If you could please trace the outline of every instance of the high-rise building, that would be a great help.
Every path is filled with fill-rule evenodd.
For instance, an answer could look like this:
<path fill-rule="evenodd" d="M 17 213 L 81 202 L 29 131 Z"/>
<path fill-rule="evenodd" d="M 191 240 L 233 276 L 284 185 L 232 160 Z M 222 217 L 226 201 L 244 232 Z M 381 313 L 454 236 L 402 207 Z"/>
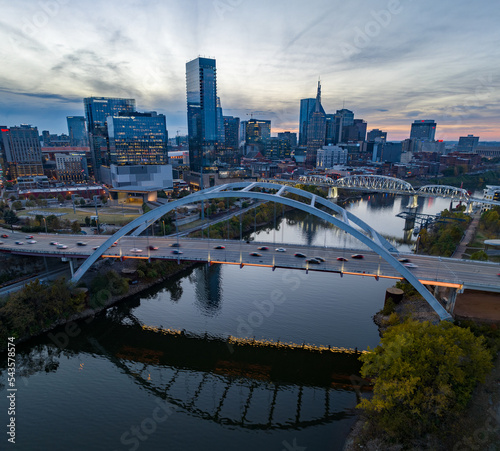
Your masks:
<path fill-rule="evenodd" d="M 69 153 L 55 153 L 54 157 L 56 164 L 56 173 L 59 181 L 65 183 L 71 182 L 80 183 L 84 183 L 88 181 L 88 175 L 87 160 L 85 154 L 86 153 L 73 152 Z"/>
<path fill-rule="evenodd" d="M 67 116 L 68 133 L 70 140 L 70 146 L 80 147 L 84 146 L 88 146 L 88 135 L 86 125 L 85 116 Z"/>
<path fill-rule="evenodd" d="M 223 111 L 221 106 L 220 97 L 217 97 L 216 107 L 217 121 L 217 144 L 223 146 L 224 146 L 225 142 L 225 129 L 223 115 Z"/>
<path fill-rule="evenodd" d="M 106 121 L 108 117 L 117 115 L 121 112 L 132 112 L 136 110 L 135 99 L 96 97 L 84 98 L 84 103 L 85 113 L 88 129 L 91 159 L 93 174 L 96 181 L 100 181 L 100 167 L 104 164 L 109 164 L 107 157 L 103 163 L 102 152 L 107 156 L 107 140 L 108 138 Z"/>
<path fill-rule="evenodd" d="M 336 118 L 335 114 L 326 114 L 326 137 L 325 141 L 326 145 L 332 145 L 338 143 L 339 141 L 337 138 L 338 127 L 336 125 Z"/>
<path fill-rule="evenodd" d="M 338 141 L 344 143 L 348 141 L 349 127 L 354 125 L 354 112 L 344 108 L 340 110 L 337 110 L 335 115 L 336 129 L 337 129 L 336 133 Z"/>
<path fill-rule="evenodd" d="M 277 137 L 269 137 L 265 142 L 265 148 L 263 153 L 266 158 L 273 160 L 290 158 L 291 154 L 291 148 L 289 140 Z"/>
<path fill-rule="evenodd" d="M 253 118 L 246 122 L 246 146 L 253 146 L 257 148 L 254 150 L 263 150 L 265 145 L 265 141 L 271 136 L 271 121 L 267 120 L 253 119 Z"/>
<path fill-rule="evenodd" d="M 385 142 L 387 139 L 387 132 L 383 132 L 382 130 L 378 129 L 372 129 L 367 135 L 367 141 L 370 142 L 381 141 Z"/>
<path fill-rule="evenodd" d="M 218 136 L 217 115 L 217 95 L 216 72 L 216 64 L 215 59 L 199 57 L 186 63 L 187 110 L 189 145 L 189 153 L 191 170 L 199 172 L 204 165 L 212 163 L 215 158 L 215 148 Z"/>
<path fill-rule="evenodd" d="M 301 99 L 300 103 L 299 126 L 299 145 L 305 146 L 307 143 L 307 130 L 310 116 L 311 116 L 315 109 L 316 102 L 316 98 L 308 98 L 306 99 Z"/>
<path fill-rule="evenodd" d="M 293 148 L 297 146 L 297 134 L 289 131 L 284 131 L 286 132 L 282 132 L 278 133 L 278 138 L 281 139 L 287 140 L 291 148 Z"/>
<path fill-rule="evenodd" d="M 318 80 L 318 85 L 314 111 L 309 118 L 307 130 L 307 150 L 306 165 L 308 164 L 314 166 L 316 162 L 316 151 L 324 145 L 326 140 L 326 115 L 321 104 L 321 86 Z"/>
<path fill-rule="evenodd" d="M 434 120 L 415 120 L 411 126 L 410 139 L 415 138 L 424 141 L 435 141 L 436 123 Z"/>
<path fill-rule="evenodd" d="M 348 151 L 338 146 L 331 145 L 329 146 L 324 146 L 320 149 L 317 150 L 317 154 L 316 167 L 325 169 L 332 168 L 336 165 L 345 165 L 347 162 Z"/>
<path fill-rule="evenodd" d="M 479 142 L 479 137 L 476 137 L 472 135 L 468 135 L 467 137 L 460 137 L 458 142 L 457 151 L 461 152 L 470 153 L 474 153 L 477 146 L 478 146 Z"/>
<path fill-rule="evenodd" d="M 240 119 L 241 118 L 230 116 L 223 116 L 224 125 L 225 147 L 234 151 L 238 150 L 239 146 Z"/>
<path fill-rule="evenodd" d="M 168 137 L 166 127 L 166 119 L 164 115 L 153 112 L 140 113 L 138 112 L 120 112 L 116 115 L 107 117 L 107 122 L 109 145 L 109 164 L 121 165 L 168 164 L 167 147 Z"/>
<path fill-rule="evenodd" d="M 16 181 L 18 177 L 24 177 L 43 176 L 42 155 L 39 135 L 37 127 L 33 127 L 30 125 L 23 124 L 18 127 L 12 127 L 0 126 L 1 142 L 2 151 L 1 154 L 1 163 L 4 176 L 9 180 Z"/>

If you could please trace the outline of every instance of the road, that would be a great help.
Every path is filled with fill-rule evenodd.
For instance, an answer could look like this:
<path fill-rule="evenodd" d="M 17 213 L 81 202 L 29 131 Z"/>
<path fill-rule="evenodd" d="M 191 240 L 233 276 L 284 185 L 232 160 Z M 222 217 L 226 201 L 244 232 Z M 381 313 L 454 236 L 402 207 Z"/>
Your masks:
<path fill-rule="evenodd" d="M 317 270 L 387 277 L 400 277 L 399 272 L 374 252 L 364 250 L 286 245 L 278 244 L 273 246 L 268 243 L 242 242 L 238 240 L 208 240 L 167 237 L 135 237 L 127 236 L 120 239 L 115 247 L 110 247 L 103 256 L 131 258 L 153 258 L 219 262 L 224 263 Z M 465 288 L 500 292 L 500 264 L 494 263 L 407 254 L 393 255 L 398 258 L 408 258 L 414 266 L 411 270 L 421 281 L 437 281 L 450 284 L 464 284 Z M 110 236 L 54 235 L 39 234 L 34 236 L 35 244 L 28 244 L 26 234 L 15 232 L 9 233 L 9 238 L 1 238 L 0 251 L 17 254 L 72 258 L 86 258 Z M 319 264 L 312 264 L 305 258 L 296 258 L 295 253 L 304 253 L 308 258 L 321 257 L 326 261 Z M 183 254 L 175 255 L 176 248 L 171 246 L 178 241 L 181 246 L 177 249 Z M 60 249 L 50 242 L 60 242 L 68 248 Z M 363 255 L 363 259 L 354 259 L 350 256 L 359 253 Z M 275 249 L 282 246 L 286 248 L 286 252 L 279 252 Z M 257 250 L 261 246 L 268 246 L 269 250 Z M 213 249 L 218 245 L 223 245 L 225 249 Z M 345 257 L 347 261 L 338 261 L 337 257 Z M 257 252 L 260 256 L 251 256 L 251 252 Z M 150 246 L 158 247 L 158 250 L 150 250 Z M 22 245 L 15 244 L 16 241 L 24 241 Z M 78 242 L 85 243 L 82 247 Z"/>

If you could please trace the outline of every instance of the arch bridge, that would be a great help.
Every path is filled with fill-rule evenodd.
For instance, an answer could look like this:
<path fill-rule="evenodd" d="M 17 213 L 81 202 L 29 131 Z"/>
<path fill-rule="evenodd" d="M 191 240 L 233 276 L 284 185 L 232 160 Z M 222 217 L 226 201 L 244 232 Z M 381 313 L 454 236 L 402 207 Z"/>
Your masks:
<path fill-rule="evenodd" d="M 73 275 L 71 282 L 78 282 L 83 275 L 91 266 L 117 240 L 131 232 L 138 234 L 145 230 L 167 213 L 184 205 L 207 200 L 221 198 L 247 198 L 273 202 L 289 206 L 298 209 L 322 219 L 352 235 L 379 255 L 413 285 L 436 312 L 441 319 L 451 320 L 453 318 L 411 271 L 398 261 L 391 253 L 399 253 L 391 244 L 370 226 L 353 214 L 330 201 L 305 191 L 284 185 L 280 186 L 275 184 L 262 182 L 239 182 L 208 188 L 161 206 L 144 214 L 123 227 L 111 236 L 92 253 Z"/>

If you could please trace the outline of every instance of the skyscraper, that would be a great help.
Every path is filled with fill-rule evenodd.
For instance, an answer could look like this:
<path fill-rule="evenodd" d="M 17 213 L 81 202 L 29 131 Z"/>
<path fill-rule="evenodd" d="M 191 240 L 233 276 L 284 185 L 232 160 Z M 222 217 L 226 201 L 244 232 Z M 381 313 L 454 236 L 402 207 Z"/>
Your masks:
<path fill-rule="evenodd" d="M 307 143 L 307 130 L 309 119 L 315 109 L 316 99 L 314 98 L 309 98 L 305 99 L 301 99 L 300 103 L 299 126 L 299 145 L 305 146 Z"/>
<path fill-rule="evenodd" d="M 479 141 L 479 137 L 476 137 L 472 135 L 468 135 L 467 137 L 460 137 L 458 142 L 457 151 L 461 152 L 472 153 L 473 153 L 478 145 Z"/>
<path fill-rule="evenodd" d="M 42 157 L 38 128 L 23 124 L 18 127 L 10 127 L 0 126 L 1 143 L 2 151 L 1 155 L 3 172 L 7 180 L 12 180 L 16 181 L 18 177 L 22 177 L 43 176 Z"/>
<path fill-rule="evenodd" d="M 70 139 L 70 145 L 79 147 L 88 145 L 88 135 L 87 133 L 85 117 L 81 116 L 68 116 L 67 119 L 68 131 L 68 135 Z"/>
<path fill-rule="evenodd" d="M 199 57 L 186 63 L 187 110 L 190 166 L 193 171 L 199 172 L 204 164 L 210 164 L 215 158 L 215 147 L 218 135 L 217 116 L 217 97 L 216 74 L 216 64 L 215 59 Z"/>
<path fill-rule="evenodd" d="M 153 112 L 142 113 L 136 112 L 121 112 L 116 115 L 108 117 L 107 122 L 109 142 L 109 156 L 110 164 L 120 165 L 159 164 L 168 164 L 167 149 L 167 143 L 168 139 L 166 127 L 166 119 L 164 115 Z"/>
<path fill-rule="evenodd" d="M 326 115 L 321 104 L 321 86 L 318 80 L 318 85 L 314 111 L 309 118 L 307 129 L 307 151 L 306 164 L 309 164 L 313 166 L 316 164 L 316 152 L 325 144 L 326 136 Z"/>
<path fill-rule="evenodd" d="M 102 147 L 107 153 L 107 128 L 106 121 L 108 117 L 118 115 L 119 112 L 132 112 L 136 110 L 135 99 L 96 97 L 84 98 L 84 106 L 88 129 L 91 159 L 93 174 L 96 181 L 100 181 L 100 168 L 103 164 L 101 151 Z M 109 164 L 109 161 L 104 161 L 105 164 Z"/>
<path fill-rule="evenodd" d="M 240 122 L 240 118 L 231 116 L 223 116 L 224 125 L 225 147 L 234 151 L 238 150 L 239 146 L 239 136 Z"/>
<path fill-rule="evenodd" d="M 415 120 L 411 127 L 410 139 L 415 138 L 424 141 L 435 141 L 435 133 L 437 125 L 434 120 Z"/>

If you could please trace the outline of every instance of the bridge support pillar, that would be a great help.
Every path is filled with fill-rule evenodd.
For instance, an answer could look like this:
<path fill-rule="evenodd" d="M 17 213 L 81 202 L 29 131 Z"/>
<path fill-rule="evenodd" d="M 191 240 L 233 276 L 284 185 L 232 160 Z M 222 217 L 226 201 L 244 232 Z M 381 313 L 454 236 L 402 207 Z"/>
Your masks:
<path fill-rule="evenodd" d="M 472 203 L 469 199 L 467 202 L 466 210 L 465 212 L 469 214 L 473 213 L 472 212 Z"/>
<path fill-rule="evenodd" d="M 73 259 L 71 258 L 69 258 L 69 262 L 70 266 L 71 275 L 73 278 L 74 272 L 74 268 Z"/>
<path fill-rule="evenodd" d="M 458 290 L 455 288 L 450 288 L 449 296 L 448 301 L 446 307 L 447 311 L 451 314 L 453 314 L 454 309 L 456 301 Z"/>
<path fill-rule="evenodd" d="M 409 203 L 407 207 L 408 208 L 417 208 L 418 206 L 418 195 L 412 195 L 414 196 L 410 197 Z"/>
<path fill-rule="evenodd" d="M 338 197 L 338 188 L 336 187 L 329 187 L 328 194 L 327 198 L 330 199 L 337 199 Z"/>

